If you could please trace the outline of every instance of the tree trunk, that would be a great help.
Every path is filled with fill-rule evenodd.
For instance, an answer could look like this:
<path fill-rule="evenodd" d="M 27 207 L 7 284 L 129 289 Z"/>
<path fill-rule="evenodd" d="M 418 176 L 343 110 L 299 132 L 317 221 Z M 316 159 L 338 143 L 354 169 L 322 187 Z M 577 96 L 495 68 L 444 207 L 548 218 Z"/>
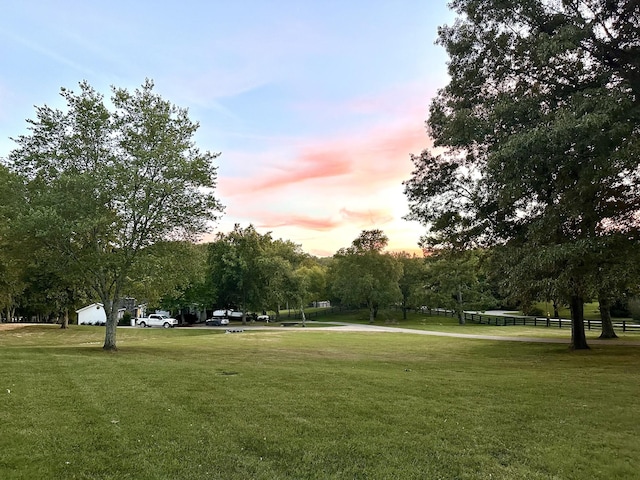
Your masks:
<path fill-rule="evenodd" d="M 304 310 L 304 307 L 301 303 L 300 310 L 301 312 L 302 324 L 304 328 L 306 325 L 306 318 Z"/>
<path fill-rule="evenodd" d="M 589 349 L 586 339 L 584 325 L 584 299 L 580 296 L 574 295 L 571 298 L 572 330 L 571 348 L 574 350 Z"/>
<path fill-rule="evenodd" d="M 67 329 L 69 324 L 69 315 L 68 308 L 65 308 L 63 318 L 63 320 L 61 324 L 61 329 Z"/>
<path fill-rule="evenodd" d="M 369 305 L 369 323 L 372 324 L 374 323 L 375 319 L 375 311 L 374 306 L 371 302 Z"/>
<path fill-rule="evenodd" d="M 465 322 L 463 311 L 463 304 L 462 291 L 460 286 L 458 286 L 457 299 L 457 309 L 456 307 L 459 324 L 464 326 Z"/>
<path fill-rule="evenodd" d="M 554 319 L 555 318 L 560 318 L 558 301 L 554 299 L 553 302 Z"/>
<path fill-rule="evenodd" d="M 602 323 L 602 328 L 601 335 L 598 337 L 601 339 L 613 339 L 618 338 L 614 330 L 611 318 L 610 311 L 611 302 L 608 296 L 600 294 L 598 299 L 599 301 L 600 315 Z"/>
<path fill-rule="evenodd" d="M 405 304 L 403 302 L 402 306 L 403 320 L 407 320 L 407 310 L 408 310 Z"/>
<path fill-rule="evenodd" d="M 116 340 L 116 336 L 117 316 L 114 312 L 114 302 L 108 299 L 105 300 L 103 300 L 105 311 L 106 316 L 106 320 L 105 341 L 103 346 L 103 350 L 110 351 L 117 351 Z"/>

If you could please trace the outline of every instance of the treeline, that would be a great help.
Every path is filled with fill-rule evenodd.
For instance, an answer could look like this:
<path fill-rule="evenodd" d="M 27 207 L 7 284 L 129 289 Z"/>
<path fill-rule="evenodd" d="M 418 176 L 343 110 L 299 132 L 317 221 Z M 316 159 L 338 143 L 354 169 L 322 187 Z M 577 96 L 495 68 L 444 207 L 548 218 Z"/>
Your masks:
<path fill-rule="evenodd" d="M 412 156 L 415 169 L 404 184 L 411 218 L 426 227 L 421 243 L 427 259 L 385 253 L 386 237 L 378 230 L 366 231 L 330 259 L 313 259 L 295 245 L 239 226 L 207 246 L 192 243 L 224 210 L 214 195 L 217 177 L 214 153 L 199 151 L 192 139 L 199 125 L 188 118 L 187 112 L 158 97 L 150 80 L 133 92 L 113 87 L 110 104 L 84 82 L 78 94 L 62 89 L 66 110 L 39 107 L 27 133 L 15 139 L 17 147 L 0 166 L 0 305 L 6 319 L 17 313 L 64 316 L 84 300 L 97 299 L 105 305 L 107 320 L 104 349 L 115 349 L 118 299 L 129 296 L 175 309 L 185 305 L 236 306 L 243 309 L 276 311 L 287 303 L 301 309 L 314 297 L 367 307 L 373 320 L 378 308 L 393 304 L 455 308 L 462 322 L 462 309 L 507 304 L 527 311 L 538 300 L 570 305 L 573 349 L 588 349 L 584 328 L 584 303 L 596 298 L 602 315 L 603 337 L 615 337 L 610 316 L 612 306 L 633 309 L 640 282 L 640 2 L 583 0 L 573 2 L 462 0 L 451 3 L 459 17 L 453 25 L 439 28 L 439 43 L 447 50 L 450 83 L 439 91 L 430 105 L 427 129 L 435 147 Z"/>
<path fill-rule="evenodd" d="M 219 234 L 212 243 L 196 243 L 181 241 L 161 242 L 149 247 L 129 278 L 123 297 L 131 297 L 153 309 L 168 310 L 186 322 L 203 321 L 214 308 L 236 309 L 245 312 L 274 312 L 277 318 L 282 308 L 298 310 L 303 317 L 305 309 L 317 301 L 330 300 L 332 304 L 368 309 L 370 322 L 375 321 L 379 308 L 400 307 L 406 319 L 407 312 L 425 307 L 451 309 L 464 324 L 463 311 L 502 308 L 521 310 L 526 314 L 544 315 L 534 304 L 538 301 L 547 302 L 553 310 L 552 316 L 559 317 L 558 309 L 568 304 L 559 292 L 550 288 L 539 290 L 505 290 L 503 259 L 495 251 L 479 249 L 455 253 L 445 250 L 430 253 L 425 257 L 400 252 L 390 253 L 385 251 L 389 238 L 380 230 L 365 230 L 347 247 L 340 249 L 333 257 L 319 258 L 305 253 L 300 246 L 288 240 L 274 239 L 270 233 L 261 234 L 251 225 L 245 228 L 237 224 L 232 232 Z M 98 299 L 82 281 L 74 282 L 56 254 L 46 257 L 46 251 L 33 252 L 20 248 L 4 248 L 0 259 L 5 269 L 12 265 L 12 283 L 4 276 L 2 302 L 3 322 L 19 317 L 29 320 L 58 321 L 79 307 Z M 611 300 L 617 316 L 627 315 L 637 302 L 630 288 Z"/>

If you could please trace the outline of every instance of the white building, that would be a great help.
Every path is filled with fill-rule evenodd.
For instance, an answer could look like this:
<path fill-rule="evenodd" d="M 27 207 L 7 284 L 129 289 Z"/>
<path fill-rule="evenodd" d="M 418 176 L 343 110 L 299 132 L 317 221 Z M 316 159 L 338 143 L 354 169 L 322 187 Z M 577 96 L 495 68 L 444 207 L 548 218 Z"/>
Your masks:
<path fill-rule="evenodd" d="M 102 325 L 106 324 L 106 314 L 104 309 L 104 305 L 100 303 L 95 303 L 84 307 L 76 311 L 78 318 L 78 325 Z"/>

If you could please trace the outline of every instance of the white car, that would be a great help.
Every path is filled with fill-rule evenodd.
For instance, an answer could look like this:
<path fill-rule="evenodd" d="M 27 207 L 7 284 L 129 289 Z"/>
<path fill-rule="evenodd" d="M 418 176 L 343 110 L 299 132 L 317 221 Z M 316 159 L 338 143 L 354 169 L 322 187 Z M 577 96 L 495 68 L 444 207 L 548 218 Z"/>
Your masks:
<path fill-rule="evenodd" d="M 172 328 L 178 325 L 178 321 L 177 320 L 164 315 L 158 314 L 151 314 L 147 317 L 139 318 L 136 323 L 141 327 L 145 327 L 158 326 L 166 328 Z"/>

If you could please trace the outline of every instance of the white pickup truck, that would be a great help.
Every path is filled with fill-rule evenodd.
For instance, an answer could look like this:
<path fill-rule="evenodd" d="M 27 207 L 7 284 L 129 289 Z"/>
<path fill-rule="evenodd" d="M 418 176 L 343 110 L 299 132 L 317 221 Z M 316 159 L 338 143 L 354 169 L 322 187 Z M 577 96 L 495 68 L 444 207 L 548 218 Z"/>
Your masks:
<path fill-rule="evenodd" d="M 179 323 L 176 319 L 160 314 L 149 314 L 148 317 L 143 317 L 136 320 L 137 325 L 143 327 L 160 326 L 166 328 L 171 328 L 175 327 Z"/>

